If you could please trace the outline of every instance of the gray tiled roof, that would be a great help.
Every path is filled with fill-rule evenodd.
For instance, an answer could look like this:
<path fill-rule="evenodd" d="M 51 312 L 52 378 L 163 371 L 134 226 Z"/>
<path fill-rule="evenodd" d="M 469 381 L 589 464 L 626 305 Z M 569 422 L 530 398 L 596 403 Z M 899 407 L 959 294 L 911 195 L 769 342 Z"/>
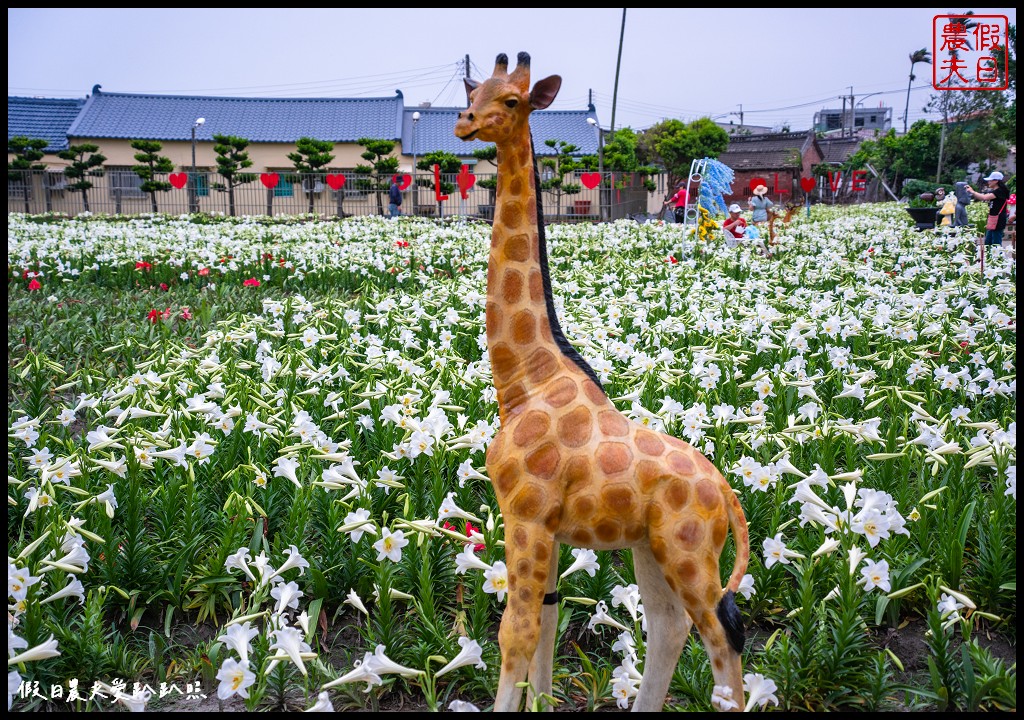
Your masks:
<path fill-rule="evenodd" d="M 448 152 L 461 156 L 469 156 L 476 149 L 486 147 L 492 144 L 474 140 L 467 142 L 456 137 L 453 131 L 458 115 L 465 108 L 439 107 L 419 108 L 412 107 L 404 109 L 403 138 L 409 142 L 403 142 L 403 154 L 412 156 L 414 148 L 417 155 L 438 151 Z M 572 111 L 555 111 L 544 110 L 535 112 L 529 117 L 537 155 L 550 155 L 556 152 L 543 143 L 548 139 L 560 140 L 579 146 L 576 155 L 598 154 L 598 130 L 587 122 L 587 117 L 596 117 L 592 110 Z M 416 122 L 414 136 L 412 116 L 414 112 L 420 112 L 420 119 Z"/>
<path fill-rule="evenodd" d="M 67 130 L 81 110 L 85 99 L 61 99 L 18 97 L 8 96 L 8 137 L 23 136 L 48 140 L 49 144 L 43 152 L 55 153 L 68 147 Z"/>
<path fill-rule="evenodd" d="M 818 148 L 819 155 L 823 155 L 812 133 L 808 131 L 800 132 L 774 133 L 744 136 L 730 136 L 728 149 L 718 156 L 718 160 L 734 170 L 800 168 L 803 156 L 809 149 Z"/>
<path fill-rule="evenodd" d="M 364 137 L 399 140 L 403 101 L 401 94 L 388 98 L 254 98 L 153 95 L 94 92 L 67 133 L 72 137 L 169 140 L 190 141 L 193 123 L 199 117 L 205 118 L 205 124 L 196 130 L 196 139 L 211 140 L 214 134 L 225 134 L 243 137 L 253 142 L 273 142 L 292 143 L 304 136 L 331 142 L 353 142 Z"/>
<path fill-rule="evenodd" d="M 833 139 L 819 139 L 818 143 L 824 154 L 824 161 L 830 163 L 844 163 L 852 154 L 858 150 L 863 141 L 859 138 Z"/>

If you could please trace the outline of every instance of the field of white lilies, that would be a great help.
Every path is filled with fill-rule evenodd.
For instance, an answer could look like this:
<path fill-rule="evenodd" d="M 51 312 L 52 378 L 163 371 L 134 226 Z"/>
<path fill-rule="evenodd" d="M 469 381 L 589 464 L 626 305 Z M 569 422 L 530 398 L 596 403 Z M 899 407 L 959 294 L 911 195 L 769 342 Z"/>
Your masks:
<path fill-rule="evenodd" d="M 8 215 L 8 449 L 9 709 L 490 709 L 500 666 L 496 629 L 508 591 L 501 516 L 484 465 L 484 453 L 499 424 L 483 327 L 490 226 L 469 221 L 363 217 L 337 221 L 207 217 L 59 218 Z M 743 658 L 748 710 L 1016 710 L 1015 646 L 1016 606 L 1016 273 L 1013 258 L 993 247 L 981 271 L 973 233 L 919 232 L 897 203 L 851 207 L 817 206 L 782 229 L 769 253 L 684 237 L 679 226 L 631 221 L 548 227 L 551 282 L 561 326 L 623 413 L 701 449 L 730 480 L 750 523 L 751 563 L 738 600 L 749 635 Z M 565 709 L 628 708 L 643 680 L 645 625 L 629 554 L 562 547 L 554 694 L 537 700 Z M 703 645 L 692 637 L 671 682 L 669 708 L 703 712 L 731 701 L 716 694 Z M 732 567 L 731 539 L 721 566 Z"/>

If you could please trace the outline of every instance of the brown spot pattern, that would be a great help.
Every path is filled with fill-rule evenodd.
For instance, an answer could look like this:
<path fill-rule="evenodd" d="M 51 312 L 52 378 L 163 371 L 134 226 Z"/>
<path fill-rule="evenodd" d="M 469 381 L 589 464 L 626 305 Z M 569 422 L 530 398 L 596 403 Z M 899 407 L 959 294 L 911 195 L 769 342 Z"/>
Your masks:
<path fill-rule="evenodd" d="M 544 300 L 543 281 L 541 272 L 536 269 L 532 269 L 529 274 L 528 282 L 530 298 L 534 302 L 539 302 Z"/>
<path fill-rule="evenodd" d="M 587 443 L 591 437 L 593 423 L 590 411 L 586 406 L 579 406 L 559 419 L 557 425 L 558 436 L 563 445 L 569 447 L 579 447 Z"/>
<path fill-rule="evenodd" d="M 629 432 L 629 422 L 621 413 L 616 410 L 604 410 L 599 413 L 598 418 L 599 427 L 602 433 L 607 436 L 618 437 L 626 436 Z M 586 392 L 590 386 L 596 388 L 592 381 L 585 381 L 583 386 Z"/>
<path fill-rule="evenodd" d="M 500 306 L 496 303 L 488 302 L 486 306 L 485 322 L 486 324 L 486 331 L 489 336 L 493 336 L 500 330 L 502 322 L 502 312 Z"/>
<path fill-rule="evenodd" d="M 668 456 L 668 466 L 677 473 L 684 476 L 690 476 L 694 474 L 696 468 L 693 462 L 685 455 L 679 452 L 671 452 Z"/>
<path fill-rule="evenodd" d="M 596 454 L 598 465 L 604 473 L 609 475 L 621 472 L 627 469 L 632 461 L 632 453 L 626 444 L 615 442 L 604 442 L 599 445 Z"/>
<path fill-rule="evenodd" d="M 609 519 L 604 519 L 599 521 L 595 524 L 594 531 L 597 538 L 601 541 L 607 543 L 618 539 L 620 535 L 619 530 L 619 523 Z"/>
<path fill-rule="evenodd" d="M 698 502 L 705 508 L 709 510 L 720 509 L 722 504 L 722 497 L 716 486 L 708 480 L 702 480 L 697 483 L 696 491 Z"/>
<path fill-rule="evenodd" d="M 517 228 L 523 221 L 523 210 L 522 203 L 515 201 L 506 201 L 503 205 L 500 212 L 500 221 L 503 226 L 510 229 Z"/>
<path fill-rule="evenodd" d="M 511 459 L 500 465 L 492 475 L 495 488 L 499 496 L 506 495 L 514 488 L 519 479 L 518 461 Z"/>
<path fill-rule="evenodd" d="M 525 459 L 527 470 L 533 475 L 537 477 L 547 479 L 553 476 L 560 460 L 560 455 L 556 446 L 549 442 L 544 444 L 537 449 L 527 455 Z"/>
<path fill-rule="evenodd" d="M 670 508 L 674 511 L 679 511 L 682 507 L 686 505 L 689 499 L 689 487 L 686 483 L 679 480 L 675 480 L 670 483 L 665 492 L 665 498 Z"/>
<path fill-rule="evenodd" d="M 602 404 L 607 402 L 607 397 L 601 388 L 591 380 L 587 380 L 583 385 L 584 392 L 589 399 L 596 404 Z"/>
<path fill-rule="evenodd" d="M 694 517 L 690 517 L 678 526 L 675 535 L 684 548 L 692 549 L 700 545 L 704 537 L 703 525 L 699 519 Z"/>
<path fill-rule="evenodd" d="M 630 513 L 636 508 L 636 495 L 632 488 L 625 484 L 619 483 L 607 487 L 601 491 L 601 499 L 604 507 L 610 512 L 620 515 L 625 515 Z"/>
<path fill-rule="evenodd" d="M 521 447 L 525 447 L 533 444 L 548 432 L 550 425 L 550 420 L 547 414 L 537 410 L 527 412 L 517 424 L 513 432 L 513 440 L 515 444 Z"/>
<path fill-rule="evenodd" d="M 529 237 L 525 234 L 518 234 L 508 238 L 504 245 L 504 255 L 506 259 L 518 262 L 525 262 L 529 257 Z"/>
<path fill-rule="evenodd" d="M 664 443 L 659 439 L 657 435 L 649 431 L 638 431 L 635 437 L 635 442 L 636 446 L 642 453 L 653 456 L 660 456 L 664 450 Z"/>
<path fill-rule="evenodd" d="M 544 348 L 539 348 L 529 356 L 526 362 L 527 368 L 527 374 L 530 380 L 534 383 L 540 383 L 548 379 L 557 372 L 558 366 L 555 356 L 552 352 Z"/>
<path fill-rule="evenodd" d="M 556 408 L 562 407 L 575 399 L 578 393 L 577 383 L 570 378 L 562 377 L 553 381 L 543 397 L 546 403 Z"/>
<path fill-rule="evenodd" d="M 518 361 L 517 356 L 509 346 L 503 342 L 499 342 L 492 347 L 490 354 L 493 376 L 496 381 L 503 382 L 510 380 L 517 370 Z"/>
<path fill-rule="evenodd" d="M 542 489 L 531 483 L 525 483 L 516 493 L 512 498 L 510 506 L 515 517 L 523 519 L 533 519 L 537 517 L 542 510 L 544 501 L 544 493 Z"/>
<path fill-rule="evenodd" d="M 537 321 L 533 314 L 528 310 L 522 310 L 515 315 L 512 320 L 511 327 L 512 338 L 515 343 L 519 345 L 524 345 L 531 344 L 535 340 Z"/>
<path fill-rule="evenodd" d="M 522 273 L 515 269 L 511 268 L 507 268 L 504 273 L 502 284 L 502 296 L 506 304 L 514 304 L 518 302 L 521 296 L 524 279 Z"/>
<path fill-rule="evenodd" d="M 589 495 L 583 495 L 573 500 L 571 504 L 571 512 L 573 521 L 588 522 L 596 511 L 597 507 L 595 499 Z"/>
<path fill-rule="evenodd" d="M 583 456 L 574 456 L 567 463 L 564 471 L 565 487 L 565 494 L 569 495 L 580 490 L 584 486 L 590 482 L 591 476 L 590 459 Z"/>

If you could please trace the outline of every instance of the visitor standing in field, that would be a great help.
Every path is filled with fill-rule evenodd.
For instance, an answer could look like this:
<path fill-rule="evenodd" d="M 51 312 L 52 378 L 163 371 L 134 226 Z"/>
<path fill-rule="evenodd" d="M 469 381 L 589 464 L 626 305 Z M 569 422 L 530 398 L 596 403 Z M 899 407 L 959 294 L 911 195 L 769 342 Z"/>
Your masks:
<path fill-rule="evenodd" d="M 392 178 L 392 182 L 389 191 L 389 211 L 392 218 L 400 216 L 401 214 L 402 194 L 397 175 Z"/>

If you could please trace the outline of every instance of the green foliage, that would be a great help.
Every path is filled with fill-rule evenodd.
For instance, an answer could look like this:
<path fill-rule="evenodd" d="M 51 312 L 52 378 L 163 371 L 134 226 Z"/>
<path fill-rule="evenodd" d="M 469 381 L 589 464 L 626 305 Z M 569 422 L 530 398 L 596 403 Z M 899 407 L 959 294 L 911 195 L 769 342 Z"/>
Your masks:
<path fill-rule="evenodd" d="M 80 145 L 73 145 L 57 153 L 58 157 L 70 161 L 70 165 L 64 169 L 64 175 L 72 181 L 67 188 L 82 192 L 84 210 L 89 213 L 88 190 L 94 185 L 86 176 L 101 176 L 104 172 L 102 165 L 107 158 L 98 152 L 100 146 L 90 143 L 85 143 Z"/>
<path fill-rule="evenodd" d="M 361 187 L 373 191 L 376 197 L 379 215 L 385 215 L 385 209 L 383 199 L 383 192 L 389 188 L 391 177 L 397 172 L 400 162 L 399 158 L 391 155 L 396 145 L 395 141 L 365 137 L 357 140 L 357 144 L 365 148 L 361 157 L 371 163 L 370 165 L 360 165 L 355 168 L 355 172 L 366 175 L 368 179 L 366 183 L 361 183 Z"/>
<path fill-rule="evenodd" d="M 547 191 L 555 196 L 556 202 L 556 214 L 561 215 L 562 196 L 578 194 L 582 189 L 582 184 L 565 182 L 566 176 L 582 168 L 582 164 L 572 155 L 579 149 L 576 145 L 560 140 L 549 139 L 544 141 L 546 145 L 556 151 L 555 156 L 545 156 L 539 159 L 539 164 L 551 171 L 551 177 L 540 182 L 540 189 Z"/>
<path fill-rule="evenodd" d="M 8 162 L 8 177 L 9 181 L 14 177 L 18 179 L 24 179 L 24 173 L 19 172 L 13 175 L 13 171 L 41 170 L 45 168 L 45 164 L 36 162 L 44 157 L 44 150 L 50 142 L 40 138 L 31 138 L 24 136 L 15 136 L 8 139 L 8 154 L 15 156 Z"/>
<path fill-rule="evenodd" d="M 173 187 L 168 180 L 157 180 L 157 173 L 168 173 L 173 171 L 174 166 L 170 159 L 158 154 L 162 149 L 162 145 L 159 141 L 147 140 L 136 140 L 131 142 L 131 147 L 138 151 L 133 157 L 138 163 L 132 169 L 143 181 L 140 187 L 142 191 L 150 194 L 152 211 L 157 214 L 158 208 L 156 193 L 169 191 Z"/>
<path fill-rule="evenodd" d="M 639 157 L 642 163 L 661 166 L 669 173 L 669 186 L 674 187 L 678 180 L 687 178 L 693 160 L 706 157 L 715 158 L 727 149 L 729 142 L 728 133 L 708 118 L 701 118 L 688 124 L 674 119 L 663 121 L 653 126 L 644 133 L 638 144 Z"/>
<path fill-rule="evenodd" d="M 334 147 L 333 143 L 326 141 L 322 141 L 307 137 L 297 139 L 296 145 L 297 151 L 287 155 L 288 159 L 292 161 L 296 172 L 302 175 L 314 174 L 324 172 L 326 168 L 335 157 L 331 152 Z M 315 203 L 315 194 L 307 189 L 308 201 L 308 213 L 313 215 Z"/>
<path fill-rule="evenodd" d="M 220 134 L 216 134 L 212 136 L 215 142 L 214 151 L 217 155 L 218 174 L 225 178 L 225 183 L 229 196 L 229 213 L 232 217 L 236 214 L 234 188 L 240 185 L 252 182 L 257 178 L 257 174 L 251 173 L 242 173 L 241 171 L 254 165 L 246 149 L 251 141 L 240 137 Z"/>

